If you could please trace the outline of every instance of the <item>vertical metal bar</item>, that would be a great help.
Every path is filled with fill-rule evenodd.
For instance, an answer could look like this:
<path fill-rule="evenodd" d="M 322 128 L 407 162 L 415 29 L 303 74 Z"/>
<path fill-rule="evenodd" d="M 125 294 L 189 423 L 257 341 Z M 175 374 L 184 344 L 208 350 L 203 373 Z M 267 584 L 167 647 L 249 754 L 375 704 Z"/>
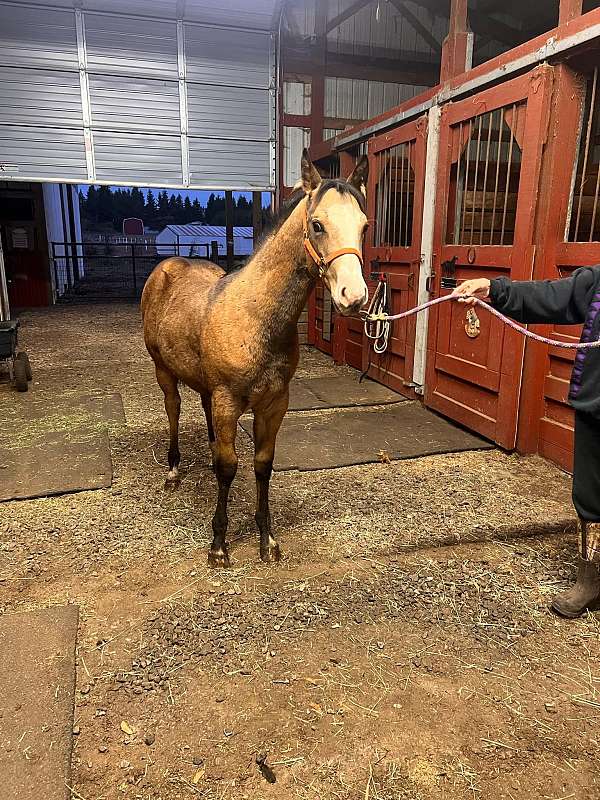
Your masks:
<path fill-rule="evenodd" d="M 189 130 L 186 73 L 185 42 L 185 33 L 183 20 L 177 20 L 177 52 L 178 74 L 179 107 L 180 115 L 180 139 L 182 174 L 182 182 L 184 186 L 189 186 L 190 182 L 189 140 L 188 136 Z"/>
<path fill-rule="evenodd" d="M 598 165 L 596 183 L 595 188 L 594 199 L 591 222 L 590 227 L 589 240 L 590 242 L 594 240 L 594 234 L 596 218 L 600 185 L 600 161 Z"/>
<path fill-rule="evenodd" d="M 413 175 L 412 160 L 414 145 L 412 141 L 408 145 L 407 178 L 407 191 L 405 215 L 406 222 L 405 241 L 405 246 L 410 247 L 412 240 L 412 232 L 411 228 L 412 224 L 411 210 L 412 206 L 411 201 L 411 176 Z"/>
<path fill-rule="evenodd" d="M 388 150 L 382 152 L 381 156 L 382 162 L 382 175 L 381 179 L 382 189 L 382 212 L 381 235 L 380 245 L 387 243 L 388 239 L 387 240 L 388 194 L 387 185 L 389 176 L 388 171 L 389 167 Z"/>
<path fill-rule="evenodd" d="M 399 243 L 397 236 L 398 228 L 397 224 L 398 204 L 397 202 L 398 198 L 398 153 L 401 146 L 397 145 L 391 151 L 393 159 L 392 165 L 394 193 L 393 202 L 393 212 L 392 216 L 393 222 L 393 227 L 391 239 L 391 245 L 396 247 Z"/>
<path fill-rule="evenodd" d="M 226 233 L 226 246 L 227 268 L 228 272 L 232 270 L 234 265 L 234 210 L 233 195 L 232 191 L 228 190 L 225 193 L 225 211 Z"/>
<path fill-rule="evenodd" d="M 594 235 L 600 185 L 600 160 L 598 164 L 596 183 L 590 229 L 589 240 L 590 242 L 594 240 Z M 598 110 L 595 105 L 590 111 L 594 118 L 593 125 L 594 140 L 595 142 L 598 131 Z"/>
<path fill-rule="evenodd" d="M 253 233 L 253 242 L 255 248 L 262 232 L 262 197 L 261 192 L 252 192 L 252 211 Z"/>
<path fill-rule="evenodd" d="M 503 207 L 502 224 L 500 241 L 500 245 L 504 245 L 505 226 L 510 183 L 510 176 L 512 164 L 512 158 L 514 142 L 514 135 L 513 128 L 511 125 L 510 130 L 509 150 L 508 153 L 507 172 L 505 186 L 504 206 Z M 512 113 L 512 118 L 513 124 L 515 124 L 516 116 L 516 104 L 513 102 Z"/>
<path fill-rule="evenodd" d="M 482 196 L 482 206 L 480 230 L 480 235 L 478 244 L 483 244 L 484 221 L 487 198 L 487 188 L 488 174 L 490 150 L 491 143 L 492 121 L 493 113 L 489 112 L 488 115 L 488 134 L 486 151 L 483 189 Z"/>
<path fill-rule="evenodd" d="M 579 226 L 581 213 L 582 199 L 588 159 L 593 116 L 593 112 L 595 105 L 596 90 L 597 84 L 598 68 L 594 68 L 590 105 L 584 150 L 584 157 L 581 176 L 577 207 L 576 223 L 573 241 L 578 241 Z"/>
<path fill-rule="evenodd" d="M 75 282 L 80 280 L 81 276 L 79 268 L 79 264 L 77 246 L 77 235 L 75 225 L 75 218 L 72 188 L 72 186 L 65 184 L 65 188 L 67 199 L 67 205 L 69 222 L 70 242 L 73 264 L 73 274 Z"/>
<path fill-rule="evenodd" d="M 400 161 L 400 185 L 395 188 L 400 195 L 400 201 L 398 213 L 399 217 L 399 221 L 397 237 L 397 244 L 404 247 L 403 230 L 404 206 L 404 195 L 403 191 L 406 151 L 406 143 L 402 143 L 399 147 Z"/>
<path fill-rule="evenodd" d="M 388 150 L 388 177 L 387 200 L 387 215 L 386 219 L 387 223 L 387 227 L 386 244 L 391 245 L 392 243 L 391 237 L 392 229 L 391 204 L 392 204 L 392 162 L 391 151 Z"/>
<path fill-rule="evenodd" d="M 482 114 L 478 118 L 478 133 L 475 168 L 472 198 L 471 221 L 469 244 L 473 244 L 474 225 L 477 185 L 481 147 L 482 119 Z"/>
<path fill-rule="evenodd" d="M 464 194 L 463 186 L 464 176 L 461 171 L 463 158 L 462 141 L 463 122 L 461 121 L 458 128 L 458 151 L 457 168 L 454 215 L 453 236 L 453 244 L 458 244 L 460 240 L 460 217 Z M 456 128 L 452 128 L 452 135 L 456 137 Z"/>
<path fill-rule="evenodd" d="M 382 215 L 383 211 L 382 192 L 382 154 L 381 152 L 376 156 L 377 172 L 376 195 L 376 217 L 375 221 L 376 229 L 374 238 L 375 246 L 378 247 L 382 244 Z"/>
<path fill-rule="evenodd" d="M 279 117 L 278 101 L 279 91 L 279 70 L 278 66 L 279 60 L 279 43 L 280 31 L 271 33 L 270 39 L 269 84 L 269 100 L 270 104 L 269 115 L 269 174 L 271 187 L 275 188 L 277 184 L 278 121 Z M 284 8 L 284 4 L 281 4 L 280 21 L 283 16 Z"/>
<path fill-rule="evenodd" d="M 492 219 L 491 219 L 489 244 L 493 244 L 494 230 L 497 204 L 499 180 L 499 174 L 502 155 L 503 118 L 503 109 L 499 109 L 499 127 L 498 144 L 494 193 Z"/>
<path fill-rule="evenodd" d="M 436 216 L 436 185 L 440 152 L 440 107 L 436 104 L 429 110 L 424 169 L 424 195 L 427 200 L 424 205 L 422 219 L 420 249 L 421 263 L 418 273 L 418 288 L 417 301 L 420 305 L 430 299 L 429 284 L 433 271 L 435 222 Z M 417 315 L 415 327 L 415 343 L 413 369 L 413 381 L 416 385 L 418 394 L 422 392 L 425 381 L 426 365 L 428 350 L 428 311 Z M 419 179 L 418 166 L 415 171 L 415 179 Z"/>
<path fill-rule="evenodd" d="M 4 321 L 10 319 L 10 308 L 7 283 L 5 267 L 4 254 L 2 242 L 2 237 L 0 234 L 0 321 Z"/>
<path fill-rule="evenodd" d="M 87 174 L 88 181 L 92 182 L 96 180 L 96 173 L 90 96 L 89 83 L 87 67 L 87 56 L 84 13 L 80 8 L 75 8 L 75 20 L 78 61 L 78 67 L 80 83 L 80 91 L 82 110 L 83 131 Z"/>
<path fill-rule="evenodd" d="M 131 242 L 131 256 L 132 268 L 133 286 L 134 296 L 137 292 L 137 285 L 136 266 L 135 243 Z"/>
<path fill-rule="evenodd" d="M 468 183 L 470 160 L 470 147 L 472 134 L 473 130 L 472 119 L 469 119 L 469 128 L 468 139 L 465 157 L 465 178 L 462 201 L 463 205 L 462 210 L 462 219 L 461 223 L 459 241 L 457 244 L 462 244 L 466 226 L 466 199 L 468 188 Z"/>
<path fill-rule="evenodd" d="M 408 247 L 408 215 L 409 205 L 410 183 L 410 169 L 412 142 L 408 141 L 405 145 L 404 151 L 405 155 L 405 170 L 403 173 L 403 194 L 405 191 L 405 196 L 403 199 L 402 233 L 402 242 L 404 247 Z"/>

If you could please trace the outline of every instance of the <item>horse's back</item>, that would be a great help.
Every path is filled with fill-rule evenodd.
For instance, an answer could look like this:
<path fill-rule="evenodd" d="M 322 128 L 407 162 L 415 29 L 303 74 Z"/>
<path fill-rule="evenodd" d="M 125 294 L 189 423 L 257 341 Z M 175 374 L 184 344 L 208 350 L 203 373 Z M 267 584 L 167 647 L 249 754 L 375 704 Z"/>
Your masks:
<path fill-rule="evenodd" d="M 152 356 L 157 356 L 160 349 L 161 331 L 166 332 L 170 327 L 181 330 L 184 315 L 191 314 L 197 318 L 206 306 L 209 292 L 212 288 L 226 273 L 214 263 L 204 260 L 173 257 L 164 260 L 158 264 L 150 275 L 144 287 L 141 300 L 141 306 L 146 344 Z"/>

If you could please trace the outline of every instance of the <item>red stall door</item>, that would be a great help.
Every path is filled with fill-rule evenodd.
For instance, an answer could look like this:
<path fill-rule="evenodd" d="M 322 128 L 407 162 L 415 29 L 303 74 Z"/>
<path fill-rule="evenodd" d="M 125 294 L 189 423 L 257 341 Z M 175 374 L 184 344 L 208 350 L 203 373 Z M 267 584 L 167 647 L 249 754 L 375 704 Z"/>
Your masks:
<path fill-rule="evenodd" d="M 522 281 L 532 276 L 534 249 L 532 245 L 542 151 L 547 131 L 552 81 L 552 67 L 539 67 L 531 73 L 457 103 L 445 107 L 442 114 L 435 237 L 435 259 L 434 296 L 450 293 L 441 286 L 444 277 L 461 281 L 471 278 L 505 276 Z M 479 309 L 480 329 L 467 325 L 465 306 L 452 302 L 434 308 L 430 314 L 425 404 L 508 449 L 515 447 L 525 338 Z"/>
<path fill-rule="evenodd" d="M 419 281 L 427 125 L 427 116 L 418 119 L 369 141 L 370 168 L 369 197 L 369 217 L 371 221 L 371 232 L 366 250 L 366 269 L 371 297 L 377 284 L 375 277 L 378 273 L 385 279 L 389 300 L 389 313 L 398 314 L 416 305 Z M 369 365 L 369 376 L 396 391 L 410 396 L 413 371 L 416 317 L 393 322 L 386 351 L 380 355 L 375 353 L 368 338 L 363 336 L 363 370 Z"/>

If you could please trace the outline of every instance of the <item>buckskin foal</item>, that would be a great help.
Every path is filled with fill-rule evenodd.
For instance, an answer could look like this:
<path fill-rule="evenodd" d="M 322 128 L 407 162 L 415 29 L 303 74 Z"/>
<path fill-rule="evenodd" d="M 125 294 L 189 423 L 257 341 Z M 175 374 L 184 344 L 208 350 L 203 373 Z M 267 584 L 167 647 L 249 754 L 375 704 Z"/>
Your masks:
<path fill-rule="evenodd" d="M 299 360 L 297 323 L 310 291 L 321 275 L 339 312 L 347 316 L 364 305 L 368 294 L 362 271 L 362 245 L 366 228 L 365 201 L 368 160 L 363 156 L 348 180 L 322 180 L 305 150 L 302 157 L 301 187 L 288 205 L 284 219 L 244 267 L 230 275 L 208 261 L 169 258 L 159 263 L 150 276 L 141 295 L 145 344 L 155 364 L 157 381 L 163 390 L 170 431 L 168 484 L 177 481 L 179 464 L 178 429 L 180 410 L 179 381 L 199 392 L 206 417 L 214 470 L 218 481 L 218 501 L 212 523 L 214 538 L 207 558 L 211 567 L 230 566 L 226 543 L 228 495 L 238 464 L 235 446 L 238 419 L 248 408 L 254 411 L 255 474 L 257 485 L 256 522 L 260 532 L 260 554 L 263 561 L 278 561 L 281 552 L 272 531 L 268 495 L 277 433 L 288 407 L 289 385 Z"/>

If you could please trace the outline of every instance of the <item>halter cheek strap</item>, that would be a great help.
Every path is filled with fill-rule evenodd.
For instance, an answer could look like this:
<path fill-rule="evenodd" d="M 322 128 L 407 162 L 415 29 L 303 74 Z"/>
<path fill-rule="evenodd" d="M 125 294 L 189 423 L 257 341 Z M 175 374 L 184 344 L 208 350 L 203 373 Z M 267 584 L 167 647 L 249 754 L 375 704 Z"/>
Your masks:
<path fill-rule="evenodd" d="M 355 248 L 343 248 L 333 252 L 325 256 L 321 255 L 310 240 L 309 231 L 308 206 L 308 200 L 304 212 L 304 232 L 303 239 L 304 247 L 307 253 L 318 268 L 318 274 L 320 278 L 323 278 L 331 264 L 338 258 L 344 255 L 354 255 L 358 258 L 362 268 L 364 265 L 362 252 Z"/>

